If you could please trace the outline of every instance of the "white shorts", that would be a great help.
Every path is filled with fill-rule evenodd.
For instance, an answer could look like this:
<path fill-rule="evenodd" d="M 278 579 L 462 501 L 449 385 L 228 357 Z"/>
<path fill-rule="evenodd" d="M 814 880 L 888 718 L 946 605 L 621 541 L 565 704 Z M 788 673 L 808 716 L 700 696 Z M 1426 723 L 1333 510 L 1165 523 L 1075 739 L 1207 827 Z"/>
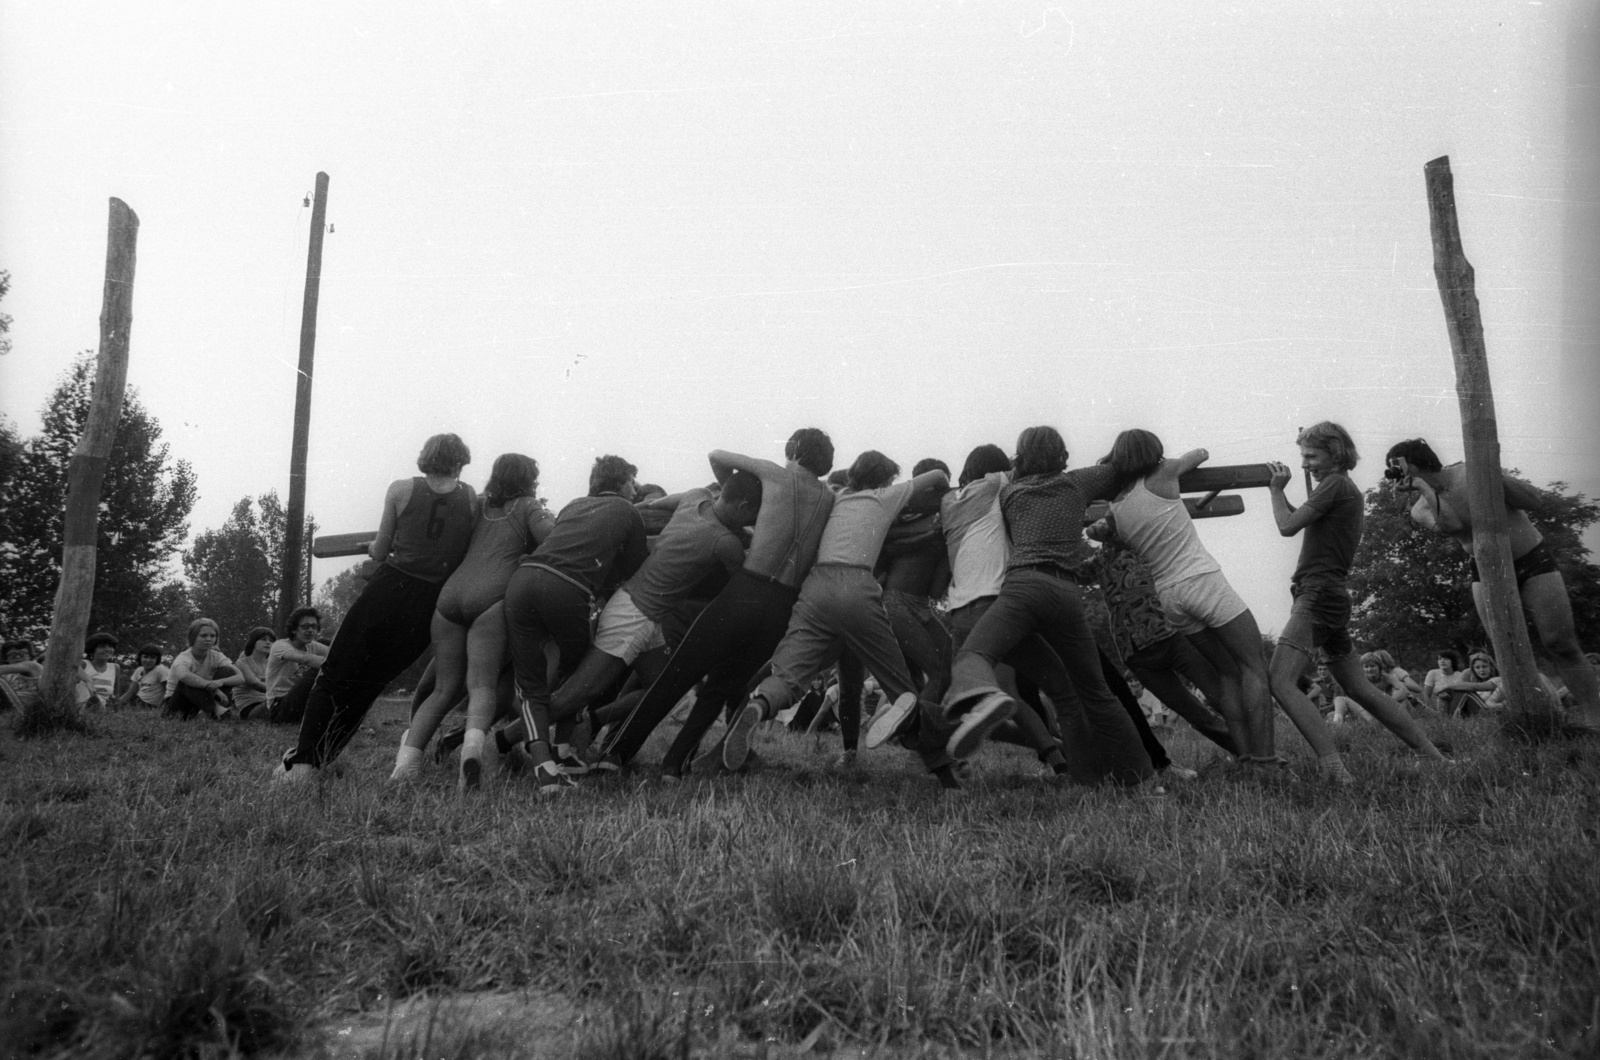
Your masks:
<path fill-rule="evenodd" d="M 1170 586 L 1158 590 L 1166 617 L 1181 633 L 1188 634 L 1223 626 L 1248 610 L 1247 606 L 1234 590 L 1220 571 L 1211 571 L 1184 579 Z"/>
<path fill-rule="evenodd" d="M 626 591 L 619 589 L 610 598 L 601 612 L 594 647 L 631 665 L 641 654 L 652 649 L 664 647 L 666 643 L 660 625 L 640 612 Z"/>

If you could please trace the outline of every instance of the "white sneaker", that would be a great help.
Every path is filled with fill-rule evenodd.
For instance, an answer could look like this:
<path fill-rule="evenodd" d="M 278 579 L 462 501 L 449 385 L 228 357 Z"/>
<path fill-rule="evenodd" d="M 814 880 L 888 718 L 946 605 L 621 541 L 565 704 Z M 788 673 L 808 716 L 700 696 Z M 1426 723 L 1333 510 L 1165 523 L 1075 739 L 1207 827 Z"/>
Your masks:
<path fill-rule="evenodd" d="M 976 752 L 990 733 L 1016 711 L 1015 702 L 1002 691 L 987 695 L 962 717 L 961 721 L 947 743 L 947 753 L 959 760 L 968 758 Z"/>
<path fill-rule="evenodd" d="M 918 702 L 914 693 L 906 692 L 897 697 L 894 702 L 881 709 L 873 716 L 864 738 L 865 746 L 870 749 L 880 746 L 894 736 L 913 714 L 917 708 Z"/>

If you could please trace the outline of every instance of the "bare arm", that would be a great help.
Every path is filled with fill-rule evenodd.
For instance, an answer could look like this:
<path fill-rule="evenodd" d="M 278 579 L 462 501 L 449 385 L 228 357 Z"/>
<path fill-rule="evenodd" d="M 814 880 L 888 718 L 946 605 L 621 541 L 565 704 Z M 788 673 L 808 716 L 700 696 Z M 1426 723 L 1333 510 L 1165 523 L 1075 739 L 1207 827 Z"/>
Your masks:
<path fill-rule="evenodd" d="M 392 548 L 394 532 L 399 514 L 409 501 L 414 483 L 409 478 L 392 482 L 386 493 L 380 523 L 374 540 L 367 551 L 371 559 L 381 563 L 386 559 Z"/>
<path fill-rule="evenodd" d="M 1529 484 L 1502 472 L 1502 481 L 1506 505 L 1512 509 L 1537 512 L 1543 509 L 1545 502 L 1545 493 Z"/>
<path fill-rule="evenodd" d="M 1174 500 L 1180 496 L 1179 480 L 1182 475 L 1193 470 L 1209 459 L 1209 451 L 1203 448 L 1196 448 L 1174 459 L 1165 459 L 1157 469 L 1145 478 L 1145 486 L 1152 493 L 1165 499 Z"/>
<path fill-rule="evenodd" d="M 1273 475 L 1268 486 L 1274 518 L 1281 536 L 1291 537 L 1318 520 L 1322 513 L 1308 504 L 1297 507 L 1290 504 L 1284 491 L 1293 474 L 1286 464 L 1278 462 L 1268 462 Z"/>
<path fill-rule="evenodd" d="M 719 482 L 725 482 L 731 473 L 736 470 L 742 470 L 766 480 L 783 471 L 781 466 L 770 461 L 721 450 L 717 450 L 709 454 L 710 463 L 714 474 Z"/>
<path fill-rule="evenodd" d="M 920 512 L 937 512 L 943 495 L 949 488 L 948 474 L 941 469 L 936 468 L 911 478 L 912 494 L 904 510 Z"/>

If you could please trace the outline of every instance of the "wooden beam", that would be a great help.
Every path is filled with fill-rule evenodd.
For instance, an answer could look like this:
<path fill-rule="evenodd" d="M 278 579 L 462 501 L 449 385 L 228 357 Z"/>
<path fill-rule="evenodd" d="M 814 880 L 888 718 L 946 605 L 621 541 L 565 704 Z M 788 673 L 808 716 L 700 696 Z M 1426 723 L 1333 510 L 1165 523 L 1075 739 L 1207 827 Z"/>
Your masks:
<path fill-rule="evenodd" d="M 312 554 L 314 558 L 333 558 L 366 555 L 369 547 L 376 538 L 376 531 L 361 532 L 330 535 L 318 535 L 313 539 Z"/>
<path fill-rule="evenodd" d="M 76 717 L 75 689 L 81 665 L 94 592 L 96 548 L 100 495 L 122 409 L 127 371 L 138 226 L 138 216 L 120 199 L 110 198 L 108 236 L 96 374 L 87 419 L 70 462 L 64 515 L 62 565 L 43 668 L 40 710 L 68 724 Z"/>
<path fill-rule="evenodd" d="M 1240 465 L 1202 466 L 1180 477 L 1179 485 L 1181 493 L 1208 493 L 1213 491 L 1263 487 L 1270 485 L 1271 471 L 1266 463 Z"/>
<path fill-rule="evenodd" d="M 1496 417 L 1479 306 L 1475 293 L 1475 273 L 1462 248 L 1448 156 L 1426 162 L 1425 174 L 1436 279 L 1444 311 L 1456 374 L 1456 386 L 1462 425 L 1474 551 L 1483 588 L 1482 612 L 1510 708 L 1535 725 L 1548 728 L 1554 722 L 1557 707 L 1546 694 L 1536 668 L 1514 572 L 1504 495 Z"/>
<path fill-rule="evenodd" d="M 283 555 L 280 559 L 281 577 L 277 627 L 282 628 L 293 609 L 310 601 L 299 597 L 302 583 L 301 568 L 304 546 L 306 477 L 316 326 L 320 293 L 320 276 L 329 176 L 319 171 L 316 177 L 303 304 L 291 455 L 290 481 Z"/>
<path fill-rule="evenodd" d="M 1202 498 L 1185 497 L 1184 502 L 1192 519 L 1203 519 L 1225 517 L 1241 514 L 1246 510 L 1243 498 L 1232 494 L 1224 494 L 1216 497 L 1207 504 L 1202 505 Z M 1089 525 L 1108 515 L 1110 505 L 1103 501 L 1091 503 L 1085 510 L 1084 525 Z"/>

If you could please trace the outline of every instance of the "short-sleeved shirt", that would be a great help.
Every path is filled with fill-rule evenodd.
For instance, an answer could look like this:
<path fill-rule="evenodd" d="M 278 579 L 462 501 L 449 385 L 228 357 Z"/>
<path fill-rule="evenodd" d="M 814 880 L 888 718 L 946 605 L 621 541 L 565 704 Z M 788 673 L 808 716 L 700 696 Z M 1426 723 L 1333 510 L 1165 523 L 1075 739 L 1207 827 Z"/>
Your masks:
<path fill-rule="evenodd" d="M 185 674 L 192 673 L 206 681 L 212 681 L 218 666 L 232 666 L 230 660 L 221 652 L 215 649 L 210 650 L 204 660 L 195 660 L 192 650 L 185 649 L 176 656 L 170 668 L 166 688 L 166 695 L 170 697 L 174 695 L 181 678 Z"/>
<path fill-rule="evenodd" d="M 233 692 L 233 700 L 236 707 L 245 708 L 264 702 L 267 698 L 267 694 L 244 685 L 238 685 Z M 236 670 L 250 678 L 265 683 L 264 674 L 252 656 L 241 654 L 233 664 Z"/>
<path fill-rule="evenodd" d="M 914 479 L 879 489 L 842 492 L 837 495 L 818 546 L 815 563 L 873 568 L 890 526 L 909 501 L 915 490 Z"/>
<path fill-rule="evenodd" d="M 1364 502 L 1361 492 L 1345 473 L 1333 473 L 1324 477 L 1304 504 L 1320 513 L 1319 518 L 1305 527 L 1299 560 L 1291 582 L 1297 586 L 1339 584 L 1345 582 L 1361 538 L 1364 516 Z"/>
<path fill-rule="evenodd" d="M 169 667 L 158 663 L 155 667 L 148 669 L 140 667 L 135 670 L 131 680 L 136 689 L 137 696 L 145 704 L 151 706 L 159 706 L 165 694 L 166 683 L 169 675 Z"/>
<path fill-rule="evenodd" d="M 1078 570 L 1092 559 L 1093 554 L 1082 533 L 1085 510 L 1090 502 L 1110 499 L 1117 483 L 1117 472 L 1108 465 L 1097 465 L 1063 473 L 1016 478 L 1001 490 L 1000 504 L 1012 550 L 1007 570 L 1037 564 L 1049 564 L 1068 570 Z"/>
<path fill-rule="evenodd" d="M 302 650 L 295 647 L 293 641 L 288 638 L 282 638 L 274 642 L 269 652 L 265 681 L 267 688 L 266 695 L 269 699 L 281 697 L 289 692 L 297 680 L 310 668 L 309 657 L 323 658 L 328 654 L 328 647 L 313 640 Z"/>
<path fill-rule="evenodd" d="M 533 553 L 522 560 L 521 566 L 537 565 L 546 567 L 579 583 L 597 595 L 616 581 L 630 577 L 640 568 L 648 554 L 642 518 L 632 504 L 613 492 L 573 500 L 562 509 L 544 542 Z"/>
<path fill-rule="evenodd" d="M 110 702 L 114 697 L 119 668 L 115 662 L 108 663 L 104 671 L 97 670 L 92 662 L 85 658 L 81 667 L 81 674 L 89 686 L 91 695 L 99 696 L 103 702 Z"/>
<path fill-rule="evenodd" d="M 999 504 L 1000 491 L 1010 477 L 1006 472 L 995 472 L 945 495 L 941 502 L 941 518 L 951 571 L 948 605 L 953 610 L 1000 592 L 1011 548 Z"/>
<path fill-rule="evenodd" d="M 659 537 L 655 549 L 624 586 L 638 610 L 654 622 L 662 622 L 709 575 L 721 569 L 733 574 L 743 566 L 745 552 L 741 540 L 717 518 L 714 512 L 716 501 L 707 490 L 697 489 L 686 492 Z"/>

